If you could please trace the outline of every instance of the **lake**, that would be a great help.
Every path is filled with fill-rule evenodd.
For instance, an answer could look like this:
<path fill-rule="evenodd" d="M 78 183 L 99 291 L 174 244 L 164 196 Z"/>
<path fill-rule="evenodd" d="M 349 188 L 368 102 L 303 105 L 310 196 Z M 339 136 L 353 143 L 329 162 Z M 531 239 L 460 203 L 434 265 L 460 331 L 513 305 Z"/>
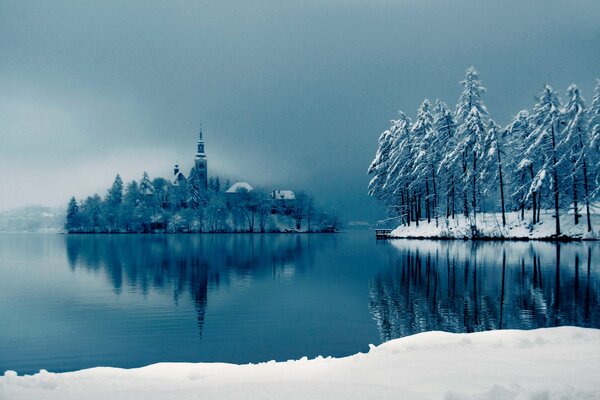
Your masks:
<path fill-rule="evenodd" d="M 496 329 L 527 329 L 563 325 L 573 325 L 600 328 L 600 243 L 576 243 L 427 241 L 409 240 L 376 241 L 372 231 L 355 231 L 337 234 L 316 234 L 114 235 L 0 234 L 0 373 L 8 369 L 28 374 L 43 369 L 58 372 L 98 366 L 136 367 L 158 362 L 229 362 L 240 363 L 293 359 L 321 355 L 338 357 L 368 351 L 368 345 L 429 330 L 468 332 Z"/>

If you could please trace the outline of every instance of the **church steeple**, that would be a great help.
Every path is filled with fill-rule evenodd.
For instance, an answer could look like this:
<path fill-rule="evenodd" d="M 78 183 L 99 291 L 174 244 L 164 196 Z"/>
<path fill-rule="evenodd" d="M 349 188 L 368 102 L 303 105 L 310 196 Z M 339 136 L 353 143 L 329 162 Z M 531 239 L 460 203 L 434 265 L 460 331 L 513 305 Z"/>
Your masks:
<path fill-rule="evenodd" d="M 200 126 L 199 137 L 197 148 L 197 153 L 195 157 L 195 167 L 200 178 L 201 183 L 203 188 L 207 190 L 207 185 L 208 181 L 207 176 L 207 158 L 205 152 L 202 126 Z"/>
<path fill-rule="evenodd" d="M 206 157 L 204 148 L 203 133 L 202 126 L 200 126 L 199 134 L 199 138 L 197 146 L 197 151 L 196 158 L 203 157 L 205 158 Z"/>

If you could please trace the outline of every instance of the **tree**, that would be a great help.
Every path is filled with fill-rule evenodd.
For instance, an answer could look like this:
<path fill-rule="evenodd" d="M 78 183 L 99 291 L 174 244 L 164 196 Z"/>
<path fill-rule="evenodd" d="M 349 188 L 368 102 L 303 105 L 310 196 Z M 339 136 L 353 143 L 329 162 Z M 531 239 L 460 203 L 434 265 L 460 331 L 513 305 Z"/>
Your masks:
<path fill-rule="evenodd" d="M 392 140 L 388 166 L 380 197 L 391 211 L 393 216 L 400 216 L 409 226 L 412 219 L 418 224 L 418 219 L 415 212 L 412 212 L 414 204 L 416 209 L 416 197 L 412 191 L 413 187 L 412 183 L 415 154 L 417 146 L 413 139 L 411 132 L 411 120 L 402 112 L 400 112 L 400 119 L 392 121 Z M 398 197 L 400 200 L 400 206 L 398 206 Z"/>
<path fill-rule="evenodd" d="M 416 150 L 414 166 L 412 173 L 414 178 L 412 180 L 415 184 L 415 190 L 420 194 L 425 189 L 425 201 L 426 217 L 429 224 L 431 221 L 431 208 L 436 209 L 437 197 L 436 176 L 435 172 L 437 162 L 439 164 L 438 155 L 434 147 L 437 143 L 436 131 L 433 128 L 433 117 L 430 110 L 430 104 L 429 100 L 425 99 L 419 108 L 415 122 L 411 128 L 411 134 L 415 142 Z M 436 222 L 437 226 L 437 212 L 434 210 Z"/>
<path fill-rule="evenodd" d="M 69 233 L 76 232 L 80 231 L 81 227 L 81 220 L 80 211 L 75 197 L 71 197 L 67 208 L 65 228 Z"/>
<path fill-rule="evenodd" d="M 532 135 L 534 139 L 533 143 L 529 146 L 525 153 L 526 156 L 530 156 L 536 153 L 540 155 L 542 159 L 542 163 L 532 183 L 529 193 L 536 192 L 543 187 L 547 176 L 550 175 L 549 187 L 552 191 L 554 200 L 555 218 L 555 233 L 557 237 L 560 236 L 560 192 L 558 174 L 558 160 L 557 145 L 559 141 L 558 123 L 560 119 L 560 100 L 556 92 L 549 86 L 545 85 L 533 110 L 532 121 L 534 128 Z"/>
<path fill-rule="evenodd" d="M 108 190 L 107 195 L 105 201 L 106 205 L 106 218 L 108 226 L 109 231 L 113 232 L 118 230 L 119 223 L 118 222 L 120 211 L 120 207 L 122 203 L 123 199 L 123 183 L 121 178 L 119 174 L 117 174 L 110 189 Z"/>
<path fill-rule="evenodd" d="M 589 154 L 591 161 L 591 174 L 593 178 L 591 180 L 595 185 L 596 189 L 592 191 L 591 195 L 594 199 L 598 197 L 600 190 L 600 79 L 599 79 L 595 88 L 595 91 L 589 111 L 590 142 L 590 149 Z"/>
<path fill-rule="evenodd" d="M 579 221 L 579 206 L 578 208 L 580 179 L 582 180 L 584 191 L 584 198 L 587 215 L 587 225 L 588 231 L 591 231 L 591 225 L 589 199 L 588 162 L 588 156 L 590 140 L 588 128 L 588 120 L 584 102 L 579 90 L 576 85 L 571 85 L 567 90 L 568 99 L 562 115 L 561 121 L 564 127 L 559 145 L 562 156 L 560 162 L 565 162 L 569 164 L 572 187 L 571 193 L 573 202 L 574 218 L 574 223 L 577 225 Z"/>
<path fill-rule="evenodd" d="M 434 113 L 433 129 L 435 130 L 436 139 L 434 144 L 431 146 L 437 154 L 436 158 L 438 161 L 438 176 L 442 172 L 445 176 L 446 188 L 445 186 L 446 202 L 446 218 L 450 217 L 455 218 L 455 189 L 456 165 L 443 164 L 444 157 L 456 144 L 456 125 L 452 113 L 444 102 L 437 101 L 435 106 Z"/>
<path fill-rule="evenodd" d="M 517 201 L 521 210 L 521 217 L 523 220 L 527 198 L 532 197 L 532 223 L 536 224 L 537 192 L 533 191 L 530 196 L 530 190 L 534 177 L 534 166 L 536 159 L 533 154 L 526 154 L 526 151 L 533 142 L 533 127 L 530 121 L 530 116 L 528 110 L 521 110 L 513 119 L 507 128 L 509 135 L 509 147 L 511 151 L 509 159 L 509 169 L 518 172 L 513 178 L 513 185 L 517 188 L 513 194 Z"/>
<path fill-rule="evenodd" d="M 485 187 L 484 192 L 491 191 L 499 185 L 501 204 L 502 224 L 506 226 L 505 198 L 504 193 L 504 182 L 502 156 L 505 155 L 504 145 L 505 139 L 505 131 L 500 128 L 494 121 L 490 120 L 489 127 L 486 137 L 484 139 L 485 147 L 482 153 L 482 169 L 481 174 Z M 492 177 L 497 177 L 497 182 Z"/>
<path fill-rule="evenodd" d="M 193 167 L 190 172 L 188 179 L 187 190 L 187 204 L 189 208 L 196 210 L 201 207 L 202 201 L 202 184 L 200 179 L 200 175 L 195 167 Z"/>
<path fill-rule="evenodd" d="M 463 201 L 465 217 L 469 218 L 468 197 L 468 182 L 472 180 L 472 207 L 474 217 L 477 211 L 477 161 L 481 154 L 482 144 L 486 129 L 486 122 L 488 111 L 481 98 L 485 90 L 474 67 L 466 69 L 465 78 L 462 82 L 463 90 L 458 101 L 455 115 L 458 124 L 457 145 L 449 155 L 449 164 L 455 165 L 461 160 L 463 173 Z"/>

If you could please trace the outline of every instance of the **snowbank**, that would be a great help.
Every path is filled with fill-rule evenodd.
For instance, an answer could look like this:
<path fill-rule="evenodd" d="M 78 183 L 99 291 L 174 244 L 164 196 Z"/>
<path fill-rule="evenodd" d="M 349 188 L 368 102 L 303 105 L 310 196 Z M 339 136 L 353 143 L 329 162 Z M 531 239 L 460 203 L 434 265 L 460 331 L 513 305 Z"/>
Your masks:
<path fill-rule="evenodd" d="M 368 354 L 360 353 L 349 357 L 262 363 L 256 365 L 161 363 L 137 369 L 96 368 L 68 373 L 55 374 L 43 371 L 32 376 L 18 376 L 9 370 L 0 379 L 0 399 L 128 399 L 286 399 L 548 399 L 600 399 L 600 330 L 568 327 L 523 331 L 509 330 L 462 334 L 429 332 L 391 341 L 377 347 L 372 346 Z"/>
<path fill-rule="evenodd" d="M 526 215 L 525 219 L 521 220 L 519 211 L 506 213 L 507 223 L 506 227 L 502 227 L 502 218 L 500 213 L 478 213 L 476 221 L 477 234 L 478 238 L 499 239 L 530 240 L 540 240 L 553 238 L 555 233 L 555 221 L 550 210 L 544 210 L 540 215 L 540 222 L 532 226 L 530 215 Z M 414 222 L 409 226 L 400 226 L 392 231 L 391 236 L 395 238 L 430 238 L 469 239 L 474 237 L 474 233 L 471 227 L 473 222 L 461 215 L 453 219 L 439 218 L 438 227 L 433 219 L 428 224 L 426 220 L 420 222 L 418 228 Z M 578 239 L 599 239 L 600 214 L 591 214 L 592 232 L 587 232 L 586 213 L 581 216 L 578 226 L 574 224 L 573 214 L 565 214 L 560 217 L 561 236 L 565 238 Z"/>

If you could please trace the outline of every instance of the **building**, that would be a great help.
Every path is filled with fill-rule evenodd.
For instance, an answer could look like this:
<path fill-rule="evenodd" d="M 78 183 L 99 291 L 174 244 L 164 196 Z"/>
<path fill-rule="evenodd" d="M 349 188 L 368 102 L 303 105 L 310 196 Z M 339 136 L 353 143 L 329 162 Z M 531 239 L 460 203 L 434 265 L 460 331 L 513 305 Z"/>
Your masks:
<path fill-rule="evenodd" d="M 270 195 L 270 198 L 274 200 L 295 200 L 295 194 L 293 191 L 289 190 L 273 190 Z"/>
<path fill-rule="evenodd" d="M 235 182 L 231 187 L 227 189 L 226 193 L 229 194 L 233 194 L 253 191 L 254 189 L 251 185 L 246 182 Z"/>
<path fill-rule="evenodd" d="M 202 190 L 206 191 L 208 186 L 208 178 L 207 161 L 207 157 L 205 153 L 205 147 L 203 137 L 203 131 L 200 127 L 199 138 L 197 145 L 197 151 L 196 155 L 194 159 L 194 167 L 196 170 L 200 180 L 200 185 Z M 177 162 L 174 167 L 174 173 L 172 182 L 174 186 L 180 186 L 183 182 L 187 182 L 185 175 L 181 171 Z"/>
<path fill-rule="evenodd" d="M 208 186 L 207 169 L 207 158 L 205 153 L 202 126 L 199 133 L 199 138 L 197 146 L 197 151 L 194 162 L 195 167 L 201 183 L 201 188 L 206 191 Z"/>

